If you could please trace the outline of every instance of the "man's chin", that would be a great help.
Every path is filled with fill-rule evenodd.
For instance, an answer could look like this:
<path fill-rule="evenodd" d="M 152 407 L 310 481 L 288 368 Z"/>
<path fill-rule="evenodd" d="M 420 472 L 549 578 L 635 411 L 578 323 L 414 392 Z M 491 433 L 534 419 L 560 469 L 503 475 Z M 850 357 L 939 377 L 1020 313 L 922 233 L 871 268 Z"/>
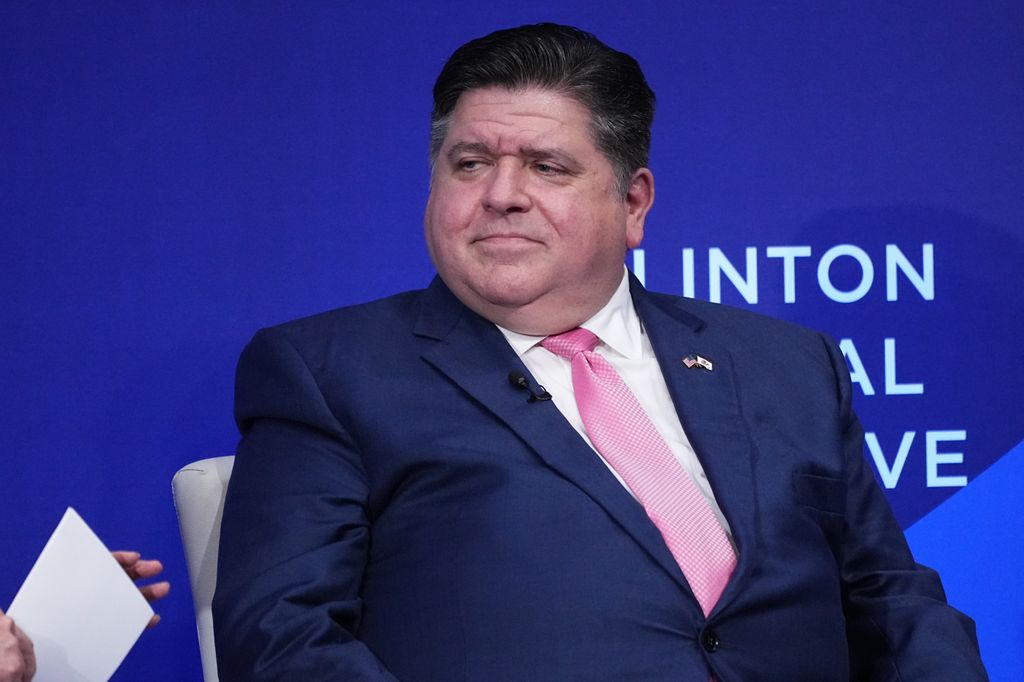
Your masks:
<path fill-rule="evenodd" d="M 531 291 L 510 287 L 484 290 L 479 290 L 475 292 L 478 298 L 487 305 L 512 311 L 527 307 L 538 299 L 541 294 Z"/>
<path fill-rule="evenodd" d="M 453 286 L 449 283 L 449 287 L 458 298 L 478 312 L 485 310 L 505 311 L 513 313 L 518 310 L 527 308 L 541 297 L 544 292 L 535 280 L 516 278 L 492 278 L 482 283 L 468 282 L 461 282 Z"/>

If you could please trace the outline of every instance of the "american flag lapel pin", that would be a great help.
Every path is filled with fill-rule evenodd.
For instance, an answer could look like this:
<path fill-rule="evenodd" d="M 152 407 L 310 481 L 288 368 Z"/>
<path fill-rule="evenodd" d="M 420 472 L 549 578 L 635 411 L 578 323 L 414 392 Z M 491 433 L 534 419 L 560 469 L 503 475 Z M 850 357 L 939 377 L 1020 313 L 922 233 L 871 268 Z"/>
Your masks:
<path fill-rule="evenodd" d="M 691 354 L 682 359 L 683 364 L 688 368 L 700 367 L 708 371 L 713 371 L 713 363 L 709 360 L 699 355 Z"/>

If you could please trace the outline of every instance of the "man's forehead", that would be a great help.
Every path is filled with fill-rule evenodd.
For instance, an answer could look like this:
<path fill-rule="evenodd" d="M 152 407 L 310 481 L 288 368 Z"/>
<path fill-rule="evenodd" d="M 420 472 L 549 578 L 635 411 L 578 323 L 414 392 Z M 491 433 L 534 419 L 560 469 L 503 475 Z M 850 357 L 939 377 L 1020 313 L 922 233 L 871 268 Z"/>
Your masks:
<path fill-rule="evenodd" d="M 495 85 L 470 89 L 460 94 L 452 114 L 457 118 L 461 112 L 464 116 L 469 111 L 485 112 L 489 109 L 505 108 L 508 115 L 563 121 L 570 117 L 580 118 L 589 123 L 591 119 L 591 113 L 588 107 L 575 97 L 561 90 L 536 86 L 527 86 L 519 88 L 510 88 Z"/>
<path fill-rule="evenodd" d="M 590 111 L 575 99 L 555 90 L 531 87 L 515 90 L 499 87 L 471 89 L 461 96 L 457 103 L 444 145 L 450 150 L 473 151 L 476 144 L 476 151 L 485 151 L 480 145 L 505 148 L 511 141 L 518 147 L 528 148 L 530 155 L 538 155 L 546 150 L 550 153 L 565 143 L 574 131 L 585 135 L 587 141 L 593 144 Z"/>

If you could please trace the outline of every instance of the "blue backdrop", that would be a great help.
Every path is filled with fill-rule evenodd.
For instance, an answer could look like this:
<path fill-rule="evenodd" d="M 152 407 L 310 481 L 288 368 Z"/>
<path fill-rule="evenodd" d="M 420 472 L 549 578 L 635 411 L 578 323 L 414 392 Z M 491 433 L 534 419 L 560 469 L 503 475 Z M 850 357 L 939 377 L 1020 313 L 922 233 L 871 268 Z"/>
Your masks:
<path fill-rule="evenodd" d="M 160 608 L 165 622 L 142 638 L 115 679 L 199 680 L 200 671 L 188 583 L 170 495 L 170 478 L 187 461 L 233 452 L 232 377 L 238 352 L 257 327 L 426 284 L 433 273 L 419 234 L 427 184 L 427 126 L 433 77 L 455 46 L 495 28 L 549 19 L 579 25 L 640 59 L 659 98 L 651 163 L 659 190 L 645 245 L 629 262 L 651 288 L 736 304 L 824 329 L 841 341 L 856 382 L 856 405 L 869 434 L 867 451 L 920 560 L 942 569 L 951 600 L 978 620 L 983 653 L 994 680 L 1019 679 L 1024 667 L 1024 602 L 1008 578 L 1020 571 L 1024 522 L 1014 501 L 1024 473 L 1019 387 L 1024 383 L 1022 283 L 1024 244 L 1024 5 L 1018 2 L 611 3 L 522 1 L 516 9 L 450 1 L 414 6 L 356 3 L 3 3 L 0 7 L 0 382 L 0 476 L 5 522 L 0 525 L 0 606 L 7 606 L 66 505 L 74 505 L 112 548 L 139 548 L 163 559 L 175 588 Z"/>

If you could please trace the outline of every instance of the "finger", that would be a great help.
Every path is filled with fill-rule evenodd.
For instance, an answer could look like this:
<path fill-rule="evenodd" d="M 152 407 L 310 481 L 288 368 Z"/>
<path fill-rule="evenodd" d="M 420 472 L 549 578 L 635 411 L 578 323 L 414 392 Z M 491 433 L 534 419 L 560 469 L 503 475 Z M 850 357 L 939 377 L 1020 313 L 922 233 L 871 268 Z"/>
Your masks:
<path fill-rule="evenodd" d="M 132 567 L 136 579 L 143 578 L 151 578 L 161 573 L 164 568 L 162 563 L 158 560 L 138 560 Z"/>
<path fill-rule="evenodd" d="M 3 670 L 3 664 L 9 661 L 17 660 L 21 655 L 17 653 L 20 649 L 20 644 L 16 636 L 13 631 L 13 624 L 9 623 L 3 623 L 4 627 L 0 629 L 0 670 Z"/>
<path fill-rule="evenodd" d="M 160 621 L 162 617 L 158 614 L 154 614 L 148 623 L 145 629 L 150 629 L 156 626 Z"/>
<path fill-rule="evenodd" d="M 140 553 L 133 551 L 117 551 L 111 553 L 112 555 L 128 576 L 133 581 L 139 579 L 136 568 L 140 558 Z"/>
<path fill-rule="evenodd" d="M 15 635 L 16 625 L 12 619 L 0 612 L 0 635 L 5 639 L 13 639 Z"/>
<path fill-rule="evenodd" d="M 141 556 L 139 552 L 135 551 L 115 551 L 111 553 L 122 567 L 126 567 L 130 566 L 139 560 Z"/>
<path fill-rule="evenodd" d="M 24 679 L 27 681 L 31 680 L 35 675 L 37 670 L 37 664 L 33 646 L 30 640 L 29 641 L 26 636 L 25 642 L 26 646 L 22 648 L 22 655 L 24 660 L 25 674 Z"/>
<path fill-rule="evenodd" d="M 170 590 L 170 583 L 166 581 L 163 581 L 140 587 L 140 591 L 147 601 L 152 602 L 162 599 L 167 596 Z"/>
<path fill-rule="evenodd" d="M 36 672 L 36 661 L 33 644 L 30 639 L 21 629 L 14 625 L 14 632 L 18 642 L 22 657 L 25 671 L 24 676 L 24 680 L 31 680 Z"/>
<path fill-rule="evenodd" d="M 26 667 L 19 640 L 11 633 L 5 632 L 0 635 L 0 680 L 14 680 L 21 682 L 24 678 Z"/>

